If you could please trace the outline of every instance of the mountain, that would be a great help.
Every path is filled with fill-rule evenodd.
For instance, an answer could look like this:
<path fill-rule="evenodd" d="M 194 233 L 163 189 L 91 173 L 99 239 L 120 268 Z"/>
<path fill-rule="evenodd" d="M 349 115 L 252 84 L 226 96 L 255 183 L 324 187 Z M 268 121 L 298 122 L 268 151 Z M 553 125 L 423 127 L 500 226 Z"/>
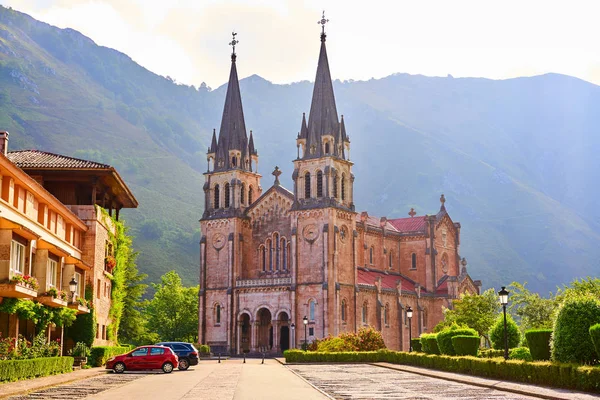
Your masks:
<path fill-rule="evenodd" d="M 334 82 L 338 110 L 344 117 L 351 142 L 351 159 L 355 164 L 355 198 L 358 211 L 367 210 L 374 216 L 403 217 L 412 206 L 420 214 L 437 212 L 439 195 L 444 192 L 451 217 L 462 224 L 461 255 L 468 259 L 469 274 L 491 288 L 515 281 L 528 281 L 531 288 L 545 293 L 574 278 L 600 274 L 600 210 L 595 203 L 599 197 L 600 162 L 596 154 L 600 144 L 596 131 L 600 125 L 600 88 L 583 80 L 556 74 L 505 80 L 439 78 L 397 74 L 379 80 Z M 0 7 L 0 128 L 10 131 L 10 149 L 35 148 L 114 164 L 138 198 L 141 207 L 122 213 L 135 235 L 134 245 L 140 252 L 139 267 L 153 281 L 172 268 L 180 272 L 188 285 L 197 281 L 198 262 L 199 220 L 203 210 L 202 172 L 206 170 L 206 153 L 213 127 L 218 129 L 226 89 L 193 88 L 151 73 L 120 52 L 96 45 L 92 40 L 71 29 L 58 29 L 14 10 Z M 274 181 L 270 173 L 276 164 L 283 170 L 282 183 L 291 189 L 292 160 L 296 157 L 295 137 L 300 127 L 302 112 L 308 111 L 312 89 L 310 81 L 277 86 L 254 74 L 240 82 L 247 127 L 253 131 L 260 158 L 259 167 L 265 190 Z M 244 56 L 238 56 L 238 69 L 244 74 Z M 336 61 L 331 59 L 331 69 L 335 75 Z M 315 41 L 315 62 L 319 46 Z"/>

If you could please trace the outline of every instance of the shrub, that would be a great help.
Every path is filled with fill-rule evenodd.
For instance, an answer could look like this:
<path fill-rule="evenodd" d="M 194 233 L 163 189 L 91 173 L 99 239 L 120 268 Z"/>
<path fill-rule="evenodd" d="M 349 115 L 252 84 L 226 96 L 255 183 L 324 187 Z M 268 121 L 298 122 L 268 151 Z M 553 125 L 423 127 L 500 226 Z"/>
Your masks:
<path fill-rule="evenodd" d="M 73 357 L 49 357 L 47 358 L 40 358 L 20 360 L 4 360 L 0 361 L 0 381 L 13 381 L 50 375 L 54 374 L 71 372 L 73 364 Z"/>
<path fill-rule="evenodd" d="M 437 334 L 433 333 L 423 333 L 420 337 L 422 351 L 428 354 L 440 354 L 437 342 Z"/>
<path fill-rule="evenodd" d="M 477 356 L 478 351 L 480 342 L 480 338 L 478 336 L 462 335 L 456 335 L 451 338 L 453 348 L 456 354 L 456 355 L 463 356 L 468 355 L 473 356 Z"/>
<path fill-rule="evenodd" d="M 503 350 L 489 349 L 481 349 L 479 355 L 482 358 L 491 358 L 502 357 L 504 356 L 504 352 Z"/>
<path fill-rule="evenodd" d="M 413 338 L 412 337 L 411 342 L 412 351 L 419 352 L 423 351 L 422 350 L 421 343 L 419 338 Z"/>
<path fill-rule="evenodd" d="M 70 355 L 76 357 L 89 357 L 90 355 L 90 348 L 83 342 L 79 342 L 70 350 Z"/>
<path fill-rule="evenodd" d="M 600 323 L 594 325 L 589 328 L 589 331 L 592 342 L 594 345 L 598 359 L 600 359 Z"/>
<path fill-rule="evenodd" d="M 203 344 L 198 347 L 198 352 L 204 354 L 209 354 L 210 352 L 210 348 L 207 344 Z"/>
<path fill-rule="evenodd" d="M 456 354 L 452 345 L 452 337 L 460 335 L 473 336 L 479 337 L 478 333 L 474 329 L 468 328 L 460 328 L 458 325 L 454 324 L 452 326 L 445 329 L 438 333 L 437 334 L 437 342 L 439 350 L 441 354 L 454 355 Z"/>
<path fill-rule="evenodd" d="M 99 346 L 91 348 L 88 362 L 91 366 L 98 367 L 103 366 L 109 358 L 126 353 L 130 350 L 129 347 L 113 346 L 115 347 L 107 346 Z"/>
<path fill-rule="evenodd" d="M 556 319 L 552 336 L 552 358 L 557 361 L 566 362 L 593 363 L 597 358 L 595 350 L 589 331 L 589 327 L 600 322 L 600 303 L 595 299 L 591 297 L 579 297 L 571 299 L 565 301 L 559 311 Z"/>
<path fill-rule="evenodd" d="M 357 335 L 359 341 L 357 347 L 359 351 L 374 351 L 386 348 L 381 332 L 370 326 L 366 328 L 360 328 Z M 345 336 L 339 335 L 343 338 Z"/>
<path fill-rule="evenodd" d="M 517 347 L 509 350 L 509 359 L 513 360 L 517 360 L 532 361 L 532 356 L 531 356 L 529 348 L 525 347 Z"/>
<path fill-rule="evenodd" d="M 525 331 L 525 335 L 531 355 L 533 360 L 550 360 L 550 342 L 552 331 L 552 329 L 533 329 Z"/>
<path fill-rule="evenodd" d="M 504 318 L 502 314 L 497 317 L 497 319 L 490 331 L 490 339 L 492 343 L 492 348 L 499 350 L 504 349 L 505 346 L 504 341 Z M 520 342 L 520 332 L 518 326 L 509 314 L 507 314 L 507 323 L 506 327 L 508 339 L 508 349 L 513 348 L 518 346 Z"/>
<path fill-rule="evenodd" d="M 351 342 L 347 341 L 340 337 L 335 337 L 328 340 L 324 340 L 319 342 L 316 351 L 321 352 L 340 352 L 357 351 L 357 349 Z"/>

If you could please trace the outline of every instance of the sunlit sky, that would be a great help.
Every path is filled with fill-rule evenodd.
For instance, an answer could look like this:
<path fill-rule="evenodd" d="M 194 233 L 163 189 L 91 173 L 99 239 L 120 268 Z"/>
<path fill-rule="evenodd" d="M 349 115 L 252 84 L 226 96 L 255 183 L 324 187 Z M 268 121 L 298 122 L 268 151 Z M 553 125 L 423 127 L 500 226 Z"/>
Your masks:
<path fill-rule="evenodd" d="M 257 74 L 275 83 L 288 83 L 301 80 L 313 80 L 317 61 L 320 29 L 318 23 L 323 8 L 329 21 L 326 28 L 332 78 L 362 80 L 382 77 L 398 72 L 436 76 L 507 78 L 557 72 L 600 84 L 600 26 L 597 22 L 600 5 L 599 1 L 509 0 L 388 0 L 351 1 L 333 0 L 227 0 L 0 0 L 0 4 L 11 7 L 56 26 L 76 29 L 101 45 L 117 49 L 153 72 L 174 78 L 177 82 L 198 86 L 203 81 L 214 88 L 226 82 L 228 76 L 231 32 L 238 31 L 238 70 L 240 77 Z"/>

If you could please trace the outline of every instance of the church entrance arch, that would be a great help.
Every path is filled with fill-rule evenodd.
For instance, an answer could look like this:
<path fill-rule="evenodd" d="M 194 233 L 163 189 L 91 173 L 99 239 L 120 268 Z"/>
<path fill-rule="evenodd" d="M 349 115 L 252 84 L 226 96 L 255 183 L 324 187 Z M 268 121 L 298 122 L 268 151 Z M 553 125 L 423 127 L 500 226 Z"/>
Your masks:
<path fill-rule="evenodd" d="M 259 323 L 258 330 L 258 347 L 259 351 L 264 352 L 272 350 L 273 344 L 272 319 L 271 312 L 266 308 L 261 308 L 258 312 L 258 319 Z"/>
<path fill-rule="evenodd" d="M 279 338 L 279 347 L 282 352 L 290 348 L 290 335 L 289 318 L 287 313 L 283 312 L 279 314 L 280 333 Z"/>
<path fill-rule="evenodd" d="M 243 313 L 240 317 L 238 322 L 240 327 L 240 352 L 247 353 L 250 351 L 251 339 L 251 330 L 250 317 L 247 313 Z"/>

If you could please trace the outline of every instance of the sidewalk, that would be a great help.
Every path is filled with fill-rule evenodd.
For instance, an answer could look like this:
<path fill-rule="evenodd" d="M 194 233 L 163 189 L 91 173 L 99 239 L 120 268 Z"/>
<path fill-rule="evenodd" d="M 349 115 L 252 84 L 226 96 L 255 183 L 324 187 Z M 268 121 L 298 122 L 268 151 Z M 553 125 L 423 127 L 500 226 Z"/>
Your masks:
<path fill-rule="evenodd" d="M 21 394 L 32 391 L 75 381 L 100 375 L 106 373 L 106 371 L 103 367 L 83 369 L 67 373 L 13 382 L 1 383 L 0 386 L 0 399 Z"/>
<path fill-rule="evenodd" d="M 453 381 L 465 384 L 493 389 L 501 390 L 518 394 L 554 400 L 597 400 L 600 396 L 583 392 L 578 392 L 565 389 L 551 388 L 528 384 L 503 381 L 455 373 L 446 372 L 418 367 L 407 366 L 381 362 L 382 363 L 372 363 L 372 365 L 405 372 L 413 373 L 425 376 Z"/>

